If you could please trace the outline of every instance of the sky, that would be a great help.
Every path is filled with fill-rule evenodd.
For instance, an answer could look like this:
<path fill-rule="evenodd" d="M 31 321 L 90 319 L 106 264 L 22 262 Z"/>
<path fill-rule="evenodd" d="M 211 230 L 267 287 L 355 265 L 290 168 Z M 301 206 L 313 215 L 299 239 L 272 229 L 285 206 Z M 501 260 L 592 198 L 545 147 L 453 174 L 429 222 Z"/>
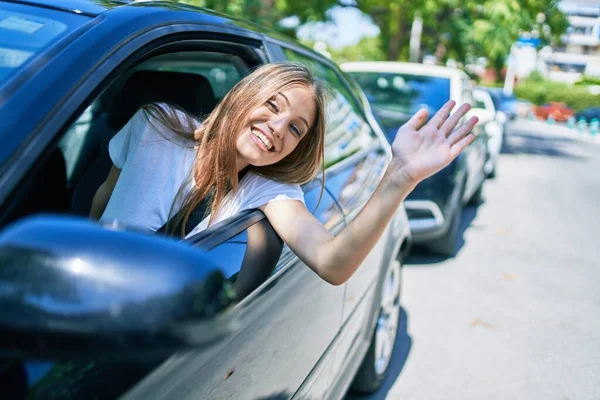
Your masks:
<path fill-rule="evenodd" d="M 371 19 L 356 8 L 336 6 L 327 12 L 333 21 L 327 23 L 323 22 L 311 23 L 301 26 L 298 31 L 298 37 L 303 40 L 321 40 L 326 42 L 333 48 L 338 49 L 342 47 L 358 43 L 361 38 L 365 36 L 375 36 L 379 34 L 379 28 L 373 23 Z"/>

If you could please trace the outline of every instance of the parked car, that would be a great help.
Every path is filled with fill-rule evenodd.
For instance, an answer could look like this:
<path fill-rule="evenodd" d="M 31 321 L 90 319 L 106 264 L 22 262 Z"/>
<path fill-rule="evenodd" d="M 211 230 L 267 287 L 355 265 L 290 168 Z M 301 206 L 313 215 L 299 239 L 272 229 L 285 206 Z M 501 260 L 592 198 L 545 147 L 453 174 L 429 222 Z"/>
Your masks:
<path fill-rule="evenodd" d="M 556 121 L 561 122 L 565 122 L 574 115 L 574 111 L 564 103 L 560 102 L 550 102 L 542 106 L 534 106 L 533 110 L 537 118 L 541 119 L 546 120 L 551 117 Z"/>
<path fill-rule="evenodd" d="M 454 100 L 459 104 L 466 102 L 474 105 L 473 88 L 468 75 L 459 69 L 419 64 L 394 62 L 358 62 L 342 64 L 342 68 L 352 76 L 363 90 L 378 121 L 381 125 L 389 141 L 392 142 L 399 127 L 421 108 L 427 108 L 431 117 L 449 100 Z M 488 139 L 482 124 L 478 124 L 473 131 L 476 139 L 462 154 L 447 167 L 418 185 L 405 202 L 411 228 L 413 243 L 422 245 L 432 252 L 446 256 L 453 256 L 457 249 L 461 232 L 459 230 L 463 206 L 469 202 L 477 203 L 481 201 L 485 175 L 484 168 L 487 156 L 487 143 Z M 485 110 L 473 108 L 470 113 L 479 116 L 480 120 L 491 117 Z"/>
<path fill-rule="evenodd" d="M 484 169 L 488 178 L 495 178 L 497 174 L 497 167 L 500 153 L 505 139 L 506 125 L 506 117 L 504 113 L 496 110 L 493 102 L 489 93 L 481 88 L 477 88 L 473 91 L 473 95 L 475 102 L 475 107 L 483 109 L 488 113 L 482 113 L 483 119 L 479 122 L 484 125 L 484 128 L 488 137 L 487 148 L 487 157 Z"/>
<path fill-rule="evenodd" d="M 600 107 L 590 107 L 585 109 L 584 109 L 575 113 L 574 116 L 576 120 L 577 121 L 584 120 L 589 123 L 593 120 L 591 119 L 596 119 L 600 120 Z"/>
<path fill-rule="evenodd" d="M 486 87 L 485 90 L 491 95 L 494 105 L 496 109 L 503 112 L 510 120 L 514 120 L 518 114 L 519 101 L 514 94 L 507 95 L 502 88 L 496 88 Z"/>
<path fill-rule="evenodd" d="M 1 2 L 0 46 L 4 55 L 0 70 L 0 269 L 0 392 L 3 398 L 70 399 L 260 399 L 341 399 L 351 384 L 356 390 L 373 391 L 381 384 L 389 364 L 398 327 L 401 256 L 411 241 L 405 210 L 401 206 L 379 242 L 353 277 L 340 287 L 327 284 L 285 246 L 259 210 L 246 211 L 182 242 L 163 235 L 138 232 L 114 221 L 102 225 L 87 219 L 93 194 L 109 172 L 108 142 L 142 104 L 167 101 L 197 115 L 208 114 L 231 87 L 256 66 L 273 61 L 294 60 L 308 65 L 333 89 L 328 108 L 326 190 L 322 193 L 319 179 L 303 187 L 308 208 L 335 234 L 355 217 L 377 186 L 391 158 L 390 147 L 368 109 L 364 97 L 332 61 L 278 34 L 192 6 L 171 3 L 56 0 Z"/>

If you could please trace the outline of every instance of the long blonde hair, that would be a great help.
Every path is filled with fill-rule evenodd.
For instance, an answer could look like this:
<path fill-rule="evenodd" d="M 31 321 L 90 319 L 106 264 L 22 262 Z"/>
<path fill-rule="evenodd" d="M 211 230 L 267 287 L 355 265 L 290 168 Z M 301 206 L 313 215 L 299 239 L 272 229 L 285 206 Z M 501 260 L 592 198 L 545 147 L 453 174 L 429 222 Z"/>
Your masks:
<path fill-rule="evenodd" d="M 211 113 L 204 120 L 202 125 L 194 132 L 189 128 L 195 125 L 192 117 L 187 114 L 184 122 L 177 115 L 175 110 L 153 104 L 143 107 L 148 114 L 174 132 L 196 142 L 198 148 L 193 171 L 195 186 L 185 197 L 181 209 L 170 220 L 167 231 L 172 233 L 177 226 L 181 226 L 181 237 L 185 236 L 185 227 L 191 215 L 201 202 L 208 198 L 211 221 L 218 212 L 228 191 L 236 191 L 238 186 L 238 172 L 236 168 L 236 140 L 243 130 L 251 113 L 279 92 L 298 86 L 309 88 L 312 93 L 316 107 L 315 121 L 293 152 L 275 164 L 257 167 L 250 165 L 247 169 L 258 175 L 277 181 L 292 184 L 302 184 L 311 181 L 321 168 L 324 183 L 325 99 L 325 85 L 314 78 L 309 69 L 301 64 L 287 62 L 266 64 L 256 69 L 235 85 Z"/>

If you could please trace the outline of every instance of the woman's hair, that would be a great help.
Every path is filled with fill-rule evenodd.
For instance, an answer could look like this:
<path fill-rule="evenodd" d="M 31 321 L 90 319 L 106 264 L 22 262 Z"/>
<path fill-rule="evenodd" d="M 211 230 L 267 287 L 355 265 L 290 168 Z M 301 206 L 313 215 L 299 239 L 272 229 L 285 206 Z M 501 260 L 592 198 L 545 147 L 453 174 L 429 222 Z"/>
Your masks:
<path fill-rule="evenodd" d="M 315 120 L 307 133 L 292 152 L 276 164 L 258 167 L 250 165 L 247 169 L 258 175 L 281 182 L 292 184 L 302 184 L 311 181 L 320 169 L 324 171 L 325 103 L 325 87 L 323 83 L 315 79 L 307 67 L 297 63 L 286 62 L 267 64 L 256 69 L 235 85 L 203 122 L 201 126 L 194 132 L 190 127 L 196 126 L 194 119 L 187 114 L 182 120 L 175 109 L 153 104 L 144 107 L 147 114 L 175 133 L 195 141 L 198 148 L 193 172 L 195 187 L 185 197 L 181 208 L 169 223 L 166 230 L 172 233 L 177 226 L 181 226 L 181 236 L 185 236 L 185 227 L 191 215 L 202 201 L 208 201 L 207 214 L 210 210 L 212 220 L 222 205 L 225 196 L 229 190 L 236 190 L 238 186 L 238 176 L 236 168 L 236 159 L 237 153 L 236 142 L 246 125 L 250 114 L 277 93 L 299 86 L 306 87 L 312 92 L 316 108 Z"/>

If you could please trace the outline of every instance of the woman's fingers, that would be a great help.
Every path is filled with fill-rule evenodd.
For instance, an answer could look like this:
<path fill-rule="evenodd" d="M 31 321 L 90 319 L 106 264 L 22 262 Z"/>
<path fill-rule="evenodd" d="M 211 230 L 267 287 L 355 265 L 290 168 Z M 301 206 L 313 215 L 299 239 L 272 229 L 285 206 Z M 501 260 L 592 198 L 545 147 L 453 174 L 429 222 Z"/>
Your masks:
<path fill-rule="evenodd" d="M 477 123 L 479 121 L 477 117 L 471 117 L 468 121 L 463 124 L 457 129 L 452 132 L 448 137 L 449 142 L 451 146 L 453 146 L 462 140 L 474 127 Z"/>
<path fill-rule="evenodd" d="M 462 118 L 471 108 L 470 104 L 464 103 L 459 107 L 457 111 L 448 118 L 440 128 L 444 135 L 448 137 Z"/>
<path fill-rule="evenodd" d="M 464 137 L 456 143 L 451 146 L 450 151 L 452 161 L 454 159 L 473 142 L 475 138 L 473 134 L 468 134 L 468 135 Z"/>
<path fill-rule="evenodd" d="M 428 113 L 427 109 L 422 108 L 424 109 L 421 109 L 416 113 L 406 122 L 404 126 L 417 130 L 421 128 L 427 119 Z"/>
<path fill-rule="evenodd" d="M 429 123 L 434 125 L 438 130 L 442 126 L 448 117 L 450 113 L 456 104 L 456 101 L 451 100 L 446 102 L 444 106 L 433 116 Z"/>

